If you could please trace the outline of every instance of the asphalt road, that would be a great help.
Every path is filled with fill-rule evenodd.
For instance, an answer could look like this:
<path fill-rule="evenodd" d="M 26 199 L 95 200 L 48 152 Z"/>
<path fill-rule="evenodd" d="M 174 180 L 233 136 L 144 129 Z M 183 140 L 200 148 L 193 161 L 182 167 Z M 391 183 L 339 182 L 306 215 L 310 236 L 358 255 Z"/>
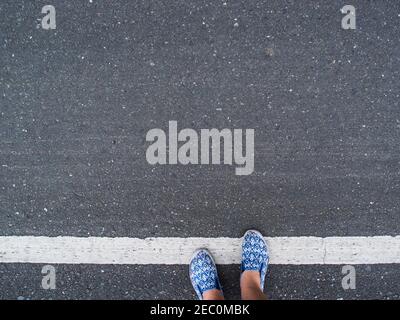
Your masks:
<path fill-rule="evenodd" d="M 400 234 L 399 196 L 400 192 L 400 110 L 399 106 L 400 44 L 400 3 L 396 1 L 350 1 L 356 8 L 357 30 L 342 30 L 341 25 L 343 3 L 335 1 L 92 1 L 50 1 L 56 8 L 57 26 L 55 30 L 43 30 L 40 25 L 42 2 L 5 0 L 0 2 L 0 235 L 168 237 L 240 237 L 247 228 L 257 228 L 267 236 L 364 236 Z M 41 265 L 1 264 L 0 298 L 193 298 L 185 266 L 56 266 L 62 283 L 52 292 L 40 289 Z M 146 133 L 153 128 L 167 129 L 169 120 L 177 120 L 179 128 L 251 128 L 255 130 L 255 172 L 248 176 L 235 176 L 232 166 L 180 165 L 150 166 L 146 160 Z M 341 288 L 341 266 L 272 266 L 267 290 L 272 299 L 303 298 L 400 298 L 400 265 L 358 266 L 357 290 L 345 291 Z M 233 282 L 237 277 L 237 266 L 223 266 L 229 296 L 238 297 Z"/>

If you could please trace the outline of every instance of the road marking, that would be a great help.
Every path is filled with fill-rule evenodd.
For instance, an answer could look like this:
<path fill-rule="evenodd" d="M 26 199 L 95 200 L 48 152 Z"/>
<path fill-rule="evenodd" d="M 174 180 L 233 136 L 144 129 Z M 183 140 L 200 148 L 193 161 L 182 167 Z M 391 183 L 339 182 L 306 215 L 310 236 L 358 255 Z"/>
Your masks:
<path fill-rule="evenodd" d="M 179 238 L 169 237 L 147 238 L 143 239 L 122 237 L 115 238 L 103 237 L 78 237 L 6 236 L 0 236 L 0 263 L 34 263 L 91 264 L 187 264 L 194 250 L 200 248 L 208 248 L 218 264 L 240 264 L 241 246 L 241 238 Z M 271 264 L 305 265 L 310 264 L 369 264 L 400 263 L 400 236 L 374 236 L 370 237 L 275 237 L 265 238 L 269 247 Z"/>

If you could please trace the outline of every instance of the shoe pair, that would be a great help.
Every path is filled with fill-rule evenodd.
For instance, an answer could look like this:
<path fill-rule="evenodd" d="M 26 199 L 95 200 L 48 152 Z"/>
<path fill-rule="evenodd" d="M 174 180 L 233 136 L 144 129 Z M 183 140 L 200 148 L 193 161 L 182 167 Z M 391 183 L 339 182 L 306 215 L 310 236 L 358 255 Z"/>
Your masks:
<path fill-rule="evenodd" d="M 205 249 L 199 249 L 193 254 L 189 267 L 189 275 L 194 289 L 199 299 L 202 300 L 204 292 L 214 289 L 222 290 L 217 271 L 216 265 L 210 253 Z M 263 291 L 264 285 L 269 259 L 268 251 L 266 243 L 260 232 L 253 230 L 248 230 L 243 237 L 242 250 L 242 256 L 241 271 L 254 270 L 259 271 L 261 280 L 260 283 L 261 290 Z"/>

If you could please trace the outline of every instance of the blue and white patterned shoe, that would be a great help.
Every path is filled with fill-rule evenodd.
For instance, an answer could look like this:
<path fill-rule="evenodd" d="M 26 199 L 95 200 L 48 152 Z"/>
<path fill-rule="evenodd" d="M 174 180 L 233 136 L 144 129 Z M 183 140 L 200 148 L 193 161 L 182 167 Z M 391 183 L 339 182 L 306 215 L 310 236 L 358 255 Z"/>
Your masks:
<path fill-rule="evenodd" d="M 267 269 L 268 268 L 269 256 L 267 245 L 261 233 L 255 230 L 248 230 L 245 234 L 243 238 L 242 249 L 242 258 L 241 271 L 254 270 L 258 270 L 260 273 L 260 282 L 261 290 L 264 291 L 264 286 Z"/>
<path fill-rule="evenodd" d="M 216 265 L 210 253 L 205 249 L 198 249 L 193 255 L 190 262 L 189 267 L 189 274 L 191 281 L 193 287 L 199 299 L 203 301 L 203 296 L 204 292 L 214 289 L 222 290 L 222 288 L 218 276 Z"/>

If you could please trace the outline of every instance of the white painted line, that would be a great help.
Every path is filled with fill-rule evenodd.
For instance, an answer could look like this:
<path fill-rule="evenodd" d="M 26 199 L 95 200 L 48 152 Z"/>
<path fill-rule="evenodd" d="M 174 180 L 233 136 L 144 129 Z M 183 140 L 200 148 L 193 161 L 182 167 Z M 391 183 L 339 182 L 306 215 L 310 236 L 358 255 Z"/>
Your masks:
<path fill-rule="evenodd" d="M 78 237 L 6 236 L 0 236 L 0 263 L 33 263 L 80 264 L 187 264 L 194 250 L 203 247 L 210 250 L 218 264 L 240 264 L 241 246 L 241 238 L 181 238 L 165 237 L 141 239 L 137 238 Z M 270 252 L 270 264 L 276 264 L 306 265 L 311 264 L 369 264 L 400 263 L 400 236 L 375 236 L 371 237 L 277 237 L 265 238 L 268 244 Z"/>

